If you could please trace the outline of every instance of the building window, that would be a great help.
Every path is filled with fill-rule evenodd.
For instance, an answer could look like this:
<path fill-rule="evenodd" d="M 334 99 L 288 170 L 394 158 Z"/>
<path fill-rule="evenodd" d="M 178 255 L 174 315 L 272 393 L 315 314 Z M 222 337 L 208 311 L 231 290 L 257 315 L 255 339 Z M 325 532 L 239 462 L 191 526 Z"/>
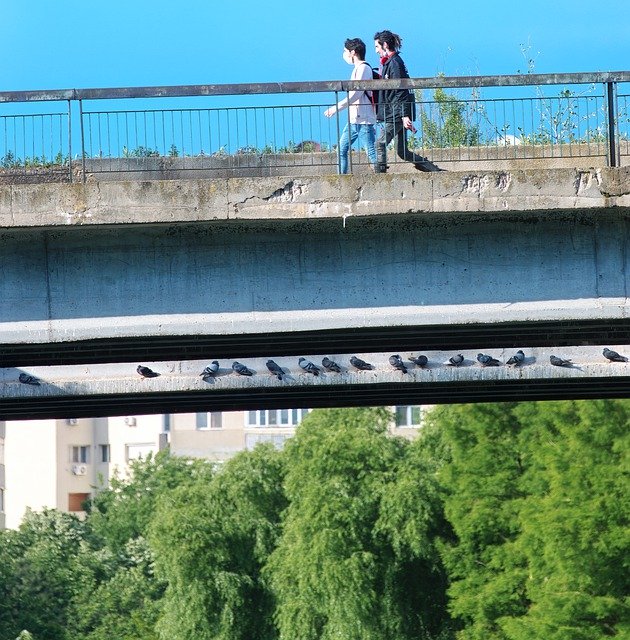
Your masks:
<path fill-rule="evenodd" d="M 163 431 L 168 434 L 171 430 L 171 416 L 170 414 L 167 414 L 163 415 Z"/>
<path fill-rule="evenodd" d="M 222 429 L 222 412 L 210 412 L 208 413 L 196 413 L 196 429 L 200 430 L 207 429 Z"/>
<path fill-rule="evenodd" d="M 4 513 L 4 489 L 0 488 L 0 513 Z"/>
<path fill-rule="evenodd" d="M 246 450 L 252 450 L 258 443 L 271 442 L 276 449 L 281 449 L 284 445 L 285 441 L 291 436 L 283 434 L 250 434 L 246 434 Z"/>
<path fill-rule="evenodd" d="M 84 506 L 86 501 L 90 498 L 90 493 L 68 493 L 68 512 L 80 512 L 85 510 Z"/>
<path fill-rule="evenodd" d="M 81 463 L 86 464 L 90 462 L 89 458 L 89 454 L 90 446 L 71 446 L 71 457 L 70 462 L 77 463 Z"/>
<path fill-rule="evenodd" d="M 151 454 L 155 455 L 157 452 L 157 445 L 150 443 L 135 443 L 126 445 L 126 460 L 128 461 L 132 460 L 145 459 Z"/>
<path fill-rule="evenodd" d="M 422 406 L 397 406 L 395 409 L 395 417 L 396 427 L 403 428 L 416 428 L 421 426 L 422 418 Z"/>
<path fill-rule="evenodd" d="M 107 463 L 111 462 L 111 450 L 109 444 L 99 444 L 100 456 L 100 462 Z"/>
<path fill-rule="evenodd" d="M 280 409 L 278 410 L 270 410 L 248 411 L 246 414 L 246 426 L 258 428 L 271 427 L 293 427 L 298 425 L 310 411 L 309 409 Z"/>

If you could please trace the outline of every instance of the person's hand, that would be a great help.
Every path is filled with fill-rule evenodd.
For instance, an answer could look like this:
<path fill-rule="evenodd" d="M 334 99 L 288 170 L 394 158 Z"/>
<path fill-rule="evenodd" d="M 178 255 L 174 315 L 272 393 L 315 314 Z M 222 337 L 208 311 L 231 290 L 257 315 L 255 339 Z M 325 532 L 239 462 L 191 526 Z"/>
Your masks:
<path fill-rule="evenodd" d="M 324 115 L 329 118 L 333 116 L 336 112 L 336 108 L 335 107 L 331 107 L 324 112 Z"/>
<path fill-rule="evenodd" d="M 402 117 L 402 120 L 404 129 L 410 130 L 413 134 L 417 132 L 417 130 L 413 124 L 413 123 L 409 117 Z"/>

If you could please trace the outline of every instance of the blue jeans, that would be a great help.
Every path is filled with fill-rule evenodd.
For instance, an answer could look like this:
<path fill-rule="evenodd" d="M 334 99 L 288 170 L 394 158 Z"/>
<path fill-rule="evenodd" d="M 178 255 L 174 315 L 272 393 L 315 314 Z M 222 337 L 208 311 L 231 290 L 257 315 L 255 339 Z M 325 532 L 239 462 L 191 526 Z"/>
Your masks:
<path fill-rule="evenodd" d="M 348 173 L 348 156 L 350 148 L 358 138 L 360 148 L 364 148 L 367 154 L 369 161 L 373 166 L 376 162 L 375 137 L 375 125 L 365 124 L 346 124 L 340 139 L 339 145 L 340 153 L 340 173 L 344 174 Z"/>

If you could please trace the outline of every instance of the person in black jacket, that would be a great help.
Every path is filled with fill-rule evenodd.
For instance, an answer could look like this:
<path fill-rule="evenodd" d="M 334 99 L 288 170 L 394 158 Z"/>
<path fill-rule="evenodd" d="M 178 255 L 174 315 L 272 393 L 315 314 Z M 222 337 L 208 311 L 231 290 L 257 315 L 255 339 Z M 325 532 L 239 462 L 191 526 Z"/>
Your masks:
<path fill-rule="evenodd" d="M 407 144 L 407 131 L 417 132 L 412 122 L 415 118 L 415 102 L 413 93 L 407 89 L 386 89 L 379 91 L 377 118 L 383 125 L 376 143 L 377 162 L 374 169 L 378 173 L 385 173 L 387 169 L 386 150 L 387 145 L 395 138 L 397 155 L 404 160 L 413 163 L 417 170 L 428 172 L 442 170 L 429 160 L 409 150 Z M 391 31 L 385 30 L 376 33 L 374 37 L 375 43 L 375 50 L 381 59 L 381 78 L 386 79 L 401 79 L 410 77 L 405 64 L 398 52 L 402 44 L 402 39 Z"/>

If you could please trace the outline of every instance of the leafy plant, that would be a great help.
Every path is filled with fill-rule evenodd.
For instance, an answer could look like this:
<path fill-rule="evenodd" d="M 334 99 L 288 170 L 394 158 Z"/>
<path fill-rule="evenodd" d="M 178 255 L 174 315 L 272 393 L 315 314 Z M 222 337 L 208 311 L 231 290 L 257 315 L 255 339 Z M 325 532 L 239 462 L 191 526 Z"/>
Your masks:
<path fill-rule="evenodd" d="M 451 147 L 474 146 L 480 144 L 481 139 L 479 127 L 470 123 L 471 118 L 468 112 L 471 103 L 457 98 L 449 94 L 442 87 L 433 91 L 433 103 L 426 103 L 420 114 L 422 133 L 423 146 L 434 148 L 446 148 Z M 414 138 L 413 144 L 417 143 Z"/>

